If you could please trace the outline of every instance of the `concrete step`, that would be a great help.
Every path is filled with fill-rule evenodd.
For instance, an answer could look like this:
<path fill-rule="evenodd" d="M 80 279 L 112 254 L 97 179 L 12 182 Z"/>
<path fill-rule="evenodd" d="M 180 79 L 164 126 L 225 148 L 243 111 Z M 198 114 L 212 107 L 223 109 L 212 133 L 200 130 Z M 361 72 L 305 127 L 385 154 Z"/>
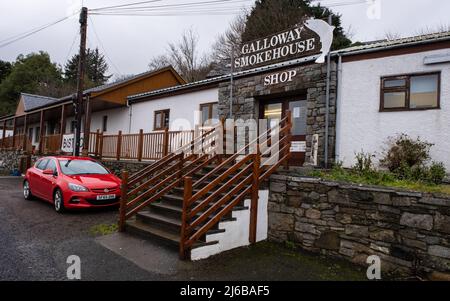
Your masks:
<path fill-rule="evenodd" d="M 155 240 L 169 247 L 178 249 L 180 242 L 180 234 L 175 233 L 162 229 L 150 224 L 144 223 L 136 218 L 132 218 L 126 222 L 126 229 L 127 233 L 141 237 L 141 238 Z M 193 248 L 203 247 L 204 246 L 213 245 L 219 242 L 215 241 L 207 243 L 203 241 L 199 241 L 194 244 Z"/>

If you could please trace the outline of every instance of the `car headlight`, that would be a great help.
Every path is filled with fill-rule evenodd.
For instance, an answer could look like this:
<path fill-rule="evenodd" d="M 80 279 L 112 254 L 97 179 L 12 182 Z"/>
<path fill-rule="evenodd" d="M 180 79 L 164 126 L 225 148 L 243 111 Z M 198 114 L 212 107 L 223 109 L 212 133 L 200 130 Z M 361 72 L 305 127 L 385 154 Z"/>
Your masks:
<path fill-rule="evenodd" d="M 70 183 L 69 184 L 69 189 L 75 192 L 85 192 L 90 191 L 87 188 L 81 185 Z"/>

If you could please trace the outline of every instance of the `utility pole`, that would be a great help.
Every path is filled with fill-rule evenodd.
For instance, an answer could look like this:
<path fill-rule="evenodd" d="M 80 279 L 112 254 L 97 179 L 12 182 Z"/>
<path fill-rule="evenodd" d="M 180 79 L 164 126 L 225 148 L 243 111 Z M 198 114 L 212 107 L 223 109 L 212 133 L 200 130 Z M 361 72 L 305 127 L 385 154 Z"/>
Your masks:
<path fill-rule="evenodd" d="M 75 135 L 74 156 L 80 156 L 81 134 L 81 125 L 83 110 L 84 73 L 85 69 L 86 51 L 87 27 L 88 13 L 88 9 L 84 6 L 81 11 L 79 20 L 80 24 L 80 46 L 78 68 L 77 92 L 77 96 L 74 100 L 74 104 L 76 125 Z"/>

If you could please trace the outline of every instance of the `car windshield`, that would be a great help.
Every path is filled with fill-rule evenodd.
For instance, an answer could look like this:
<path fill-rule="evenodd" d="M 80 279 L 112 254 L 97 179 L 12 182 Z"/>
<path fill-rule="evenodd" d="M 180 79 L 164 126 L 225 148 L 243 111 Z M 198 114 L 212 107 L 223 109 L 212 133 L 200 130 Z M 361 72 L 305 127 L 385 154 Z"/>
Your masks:
<path fill-rule="evenodd" d="M 104 174 L 109 174 L 108 170 L 101 165 L 95 162 L 87 160 L 60 160 L 59 162 L 61 169 L 62 173 L 68 175 L 77 175 Z"/>

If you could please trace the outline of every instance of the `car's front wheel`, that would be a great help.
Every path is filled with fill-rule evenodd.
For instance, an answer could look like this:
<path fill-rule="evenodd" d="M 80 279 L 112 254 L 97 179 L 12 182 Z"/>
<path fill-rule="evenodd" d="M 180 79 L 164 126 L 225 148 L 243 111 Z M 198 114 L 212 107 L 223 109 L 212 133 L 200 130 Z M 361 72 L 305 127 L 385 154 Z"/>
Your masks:
<path fill-rule="evenodd" d="M 60 189 L 57 189 L 54 194 L 54 205 L 55 211 L 59 213 L 63 213 L 65 210 L 63 197 L 62 193 Z"/>
<path fill-rule="evenodd" d="M 25 200 L 31 200 L 33 199 L 33 195 L 32 195 L 29 182 L 26 179 L 23 184 L 23 193 Z"/>

